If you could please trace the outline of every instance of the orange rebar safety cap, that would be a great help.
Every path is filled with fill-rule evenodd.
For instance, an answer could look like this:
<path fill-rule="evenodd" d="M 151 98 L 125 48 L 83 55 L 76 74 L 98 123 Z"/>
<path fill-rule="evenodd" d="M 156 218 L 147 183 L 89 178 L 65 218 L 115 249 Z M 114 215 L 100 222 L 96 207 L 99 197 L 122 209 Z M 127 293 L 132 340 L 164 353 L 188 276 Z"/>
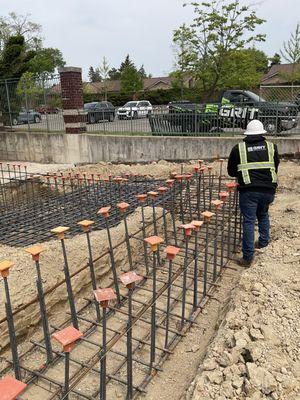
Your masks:
<path fill-rule="evenodd" d="M 208 223 L 212 217 L 212 216 L 216 215 L 215 214 L 209 211 L 205 211 L 201 213 L 204 218 L 204 222 Z"/>
<path fill-rule="evenodd" d="M 4 261 L 0 262 L 0 272 L 2 277 L 4 278 L 8 277 L 9 273 L 9 269 L 14 265 L 11 261 L 7 260 L 2 260 Z"/>
<path fill-rule="evenodd" d="M 67 232 L 70 228 L 68 227 L 60 226 L 51 230 L 51 233 L 53 233 L 57 235 L 59 239 L 64 239 L 64 235 L 66 231 Z"/>
<path fill-rule="evenodd" d="M 158 248 L 158 245 L 164 242 L 162 238 L 158 236 L 153 236 L 143 239 L 151 246 L 151 250 L 152 252 L 156 252 Z"/>
<path fill-rule="evenodd" d="M 32 259 L 35 261 L 37 261 L 39 260 L 39 256 L 41 252 L 45 251 L 43 247 L 39 245 L 35 245 L 31 247 L 30 247 L 24 250 L 28 253 L 32 255 Z"/>
<path fill-rule="evenodd" d="M 192 220 L 194 221 L 191 221 L 191 223 L 194 227 L 196 231 L 199 231 L 202 225 L 203 225 L 203 221 L 196 220 Z"/>
<path fill-rule="evenodd" d="M 90 228 L 91 225 L 94 224 L 94 221 L 88 220 L 83 220 L 77 223 L 77 224 L 81 226 L 82 227 L 84 232 L 88 232 Z"/>

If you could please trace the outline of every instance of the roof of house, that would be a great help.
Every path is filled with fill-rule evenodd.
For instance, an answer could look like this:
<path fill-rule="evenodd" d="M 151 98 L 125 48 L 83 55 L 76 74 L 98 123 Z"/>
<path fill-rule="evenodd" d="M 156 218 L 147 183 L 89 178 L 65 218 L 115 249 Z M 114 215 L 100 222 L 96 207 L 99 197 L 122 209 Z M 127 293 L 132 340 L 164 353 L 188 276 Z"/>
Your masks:
<path fill-rule="evenodd" d="M 299 63 L 297 64 L 278 64 L 272 65 L 268 72 L 262 77 L 261 83 L 264 84 L 283 84 L 288 83 L 288 82 L 287 78 L 283 75 L 288 75 L 293 73 L 293 70 L 300 71 L 300 65 Z"/>
<path fill-rule="evenodd" d="M 116 93 L 121 91 L 121 80 L 108 80 L 105 82 L 83 82 L 84 91 L 92 93 L 103 93 L 105 89 L 109 92 L 116 92 Z M 166 76 L 168 77 L 159 77 L 145 78 L 143 81 L 143 90 L 145 91 L 149 90 L 153 90 L 157 87 L 164 87 L 169 90 L 172 86 L 172 82 L 174 78 Z M 53 86 L 52 91 L 59 93 L 61 90 L 60 84 Z M 187 84 L 190 79 L 190 77 L 186 79 Z"/>
<path fill-rule="evenodd" d="M 97 93 L 101 92 L 106 88 L 108 92 L 119 92 L 121 88 L 121 85 L 120 80 L 111 80 L 104 82 L 88 82 L 84 83 L 84 85 L 87 91 L 89 91 L 93 93 Z M 143 81 L 143 90 L 149 90 L 160 84 L 164 85 L 169 88 L 171 87 L 172 78 L 168 77 L 156 77 L 154 78 L 145 78 Z"/>

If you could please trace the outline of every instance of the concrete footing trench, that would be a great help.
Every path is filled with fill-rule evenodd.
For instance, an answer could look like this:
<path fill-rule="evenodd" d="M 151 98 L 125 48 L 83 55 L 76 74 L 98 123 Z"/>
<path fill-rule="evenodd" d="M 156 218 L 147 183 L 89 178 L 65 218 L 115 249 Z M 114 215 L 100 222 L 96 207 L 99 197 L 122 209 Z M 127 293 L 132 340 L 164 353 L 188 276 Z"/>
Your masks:
<path fill-rule="evenodd" d="M 282 162 L 279 178 L 279 190 L 270 212 L 272 223 L 272 239 L 268 247 L 257 251 L 254 264 L 246 270 L 235 263 L 240 251 L 241 226 L 236 185 L 226 176 L 225 163 L 222 159 L 205 165 L 200 159 L 182 164 L 163 162 L 144 165 L 112 165 L 103 163 L 78 167 L 62 166 L 59 171 L 54 167 L 15 163 L 2 163 L 0 200 L 1 214 L 0 241 L 0 264 L 3 276 L 0 283 L 0 377 L 13 376 L 27 385 L 19 399 L 125 399 L 136 398 L 172 400 L 280 399 L 295 400 L 300 398 L 300 326 L 300 238 L 299 217 L 300 167 L 297 161 Z M 58 333 L 71 326 L 81 333 L 69 354 L 55 338 Z M 97 303 L 94 293 L 105 296 L 109 287 L 111 298 Z M 135 287 L 124 285 L 124 277 L 136 280 Z"/>

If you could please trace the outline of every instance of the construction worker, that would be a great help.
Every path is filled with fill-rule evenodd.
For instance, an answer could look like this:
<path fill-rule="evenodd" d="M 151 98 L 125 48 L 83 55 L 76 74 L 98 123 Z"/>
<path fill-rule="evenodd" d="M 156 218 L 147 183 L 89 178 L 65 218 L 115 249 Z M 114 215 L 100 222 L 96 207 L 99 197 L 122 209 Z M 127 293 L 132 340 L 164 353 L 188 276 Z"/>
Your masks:
<path fill-rule="evenodd" d="M 243 258 L 237 261 L 241 266 L 249 267 L 253 261 L 255 248 L 262 248 L 268 245 L 270 238 L 270 225 L 268 212 L 269 206 L 274 200 L 275 193 L 277 186 L 277 174 L 279 163 L 279 155 L 276 145 L 266 140 L 263 135 L 266 133 L 262 123 L 258 120 L 252 120 L 247 126 L 243 142 L 234 146 L 230 154 L 227 167 L 229 175 L 238 179 L 239 200 L 241 213 L 243 217 L 243 237 L 242 248 Z M 258 242 L 254 242 L 255 232 L 255 224 L 257 218 L 258 224 L 259 237 Z"/>

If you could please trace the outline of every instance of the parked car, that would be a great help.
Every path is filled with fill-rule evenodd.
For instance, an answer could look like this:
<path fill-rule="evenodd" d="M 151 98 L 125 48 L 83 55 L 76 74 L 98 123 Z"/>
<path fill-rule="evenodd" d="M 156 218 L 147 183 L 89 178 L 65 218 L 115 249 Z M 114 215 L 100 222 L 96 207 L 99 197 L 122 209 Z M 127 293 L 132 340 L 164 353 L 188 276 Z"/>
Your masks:
<path fill-rule="evenodd" d="M 192 103 L 188 100 L 178 100 L 174 101 L 170 101 L 167 106 L 167 108 L 168 110 L 173 109 L 178 105 L 180 106 L 182 104 L 188 104 Z"/>
<path fill-rule="evenodd" d="M 36 107 L 36 111 L 40 113 L 41 114 L 57 114 L 60 110 L 59 108 L 50 106 L 51 105 L 42 105 L 37 108 Z"/>
<path fill-rule="evenodd" d="M 147 117 L 153 113 L 153 108 L 150 102 L 148 101 L 142 100 L 140 101 L 131 101 L 127 102 L 124 106 L 118 109 L 117 114 L 118 118 L 121 119 L 135 119 L 145 117 Z"/>
<path fill-rule="evenodd" d="M 100 121 L 107 120 L 110 122 L 113 122 L 115 118 L 115 107 L 110 102 L 106 101 L 102 101 L 100 102 L 93 102 L 84 104 L 84 110 L 86 111 L 87 115 L 87 123 L 92 124 L 96 123 Z"/>
<path fill-rule="evenodd" d="M 300 91 L 295 97 L 295 105 L 296 103 L 300 112 Z"/>
<path fill-rule="evenodd" d="M 41 114 L 38 112 L 34 110 L 29 110 L 27 111 L 23 109 L 23 110 L 20 111 L 17 117 L 13 118 L 12 123 L 14 124 L 12 125 L 22 124 L 33 123 L 37 123 L 41 122 L 42 118 Z"/>

